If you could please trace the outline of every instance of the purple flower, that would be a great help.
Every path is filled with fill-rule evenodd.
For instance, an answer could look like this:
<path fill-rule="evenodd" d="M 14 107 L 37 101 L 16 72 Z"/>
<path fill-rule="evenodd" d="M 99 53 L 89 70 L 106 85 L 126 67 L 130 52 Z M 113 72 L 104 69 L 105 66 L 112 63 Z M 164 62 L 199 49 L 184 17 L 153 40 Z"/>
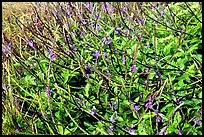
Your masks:
<path fill-rule="evenodd" d="M 93 7 L 93 5 L 92 4 L 88 4 L 86 5 L 87 9 L 89 9 L 91 11 Z"/>
<path fill-rule="evenodd" d="M 105 39 L 104 42 L 104 44 L 108 45 L 109 44 L 113 41 L 110 39 Z"/>
<path fill-rule="evenodd" d="M 165 12 L 163 11 L 161 11 L 161 16 L 165 17 L 163 16 L 165 16 Z"/>
<path fill-rule="evenodd" d="M 12 43 L 10 41 L 8 44 L 9 49 L 10 48 L 12 47 Z"/>
<path fill-rule="evenodd" d="M 119 54 L 116 48 L 115 49 L 115 54 Z"/>
<path fill-rule="evenodd" d="M 162 76 L 161 73 L 156 73 L 156 77 L 157 79 Z"/>
<path fill-rule="evenodd" d="M 202 123 L 195 118 L 194 119 L 194 123 L 195 121 L 196 125 L 200 125 Z"/>
<path fill-rule="evenodd" d="M 46 96 L 49 97 L 50 95 L 50 90 L 47 89 L 46 92 Z"/>
<path fill-rule="evenodd" d="M 145 37 L 142 35 L 138 37 L 140 38 L 139 39 L 141 40 Z"/>
<path fill-rule="evenodd" d="M 94 56 L 97 58 L 101 56 L 100 52 L 96 51 L 93 55 Z"/>
<path fill-rule="evenodd" d="M 44 116 L 47 118 L 48 117 L 47 113 L 44 112 Z"/>
<path fill-rule="evenodd" d="M 104 58 L 107 58 L 108 56 L 108 54 L 104 54 Z"/>
<path fill-rule="evenodd" d="M 83 32 L 81 32 L 80 36 L 84 36 L 85 33 Z"/>
<path fill-rule="evenodd" d="M 128 127 L 129 132 L 131 135 L 134 134 L 135 130 L 134 128 L 133 130 L 134 126 L 133 124 L 131 127 Z"/>
<path fill-rule="evenodd" d="M 50 60 L 52 61 L 56 59 L 56 55 L 55 54 L 54 55 L 52 51 L 49 56 Z"/>
<path fill-rule="evenodd" d="M 101 15 L 100 14 L 97 18 L 97 20 L 100 20 L 101 19 Z"/>
<path fill-rule="evenodd" d="M 113 126 L 109 126 L 110 131 L 112 132 L 113 130 Z"/>
<path fill-rule="evenodd" d="M 21 132 L 21 130 L 20 129 L 16 129 L 16 132 Z"/>
<path fill-rule="evenodd" d="M 152 101 L 150 99 L 149 101 L 145 106 L 149 108 L 150 109 L 154 108 L 152 106 Z"/>
<path fill-rule="evenodd" d="M 100 25 L 97 25 L 96 29 L 97 27 L 97 30 L 100 30 Z"/>
<path fill-rule="evenodd" d="M 112 6 L 105 2 L 105 8 L 108 13 L 109 14 L 114 12 L 114 8 Z"/>
<path fill-rule="evenodd" d="M 164 129 L 160 131 L 162 132 L 159 133 L 159 135 L 167 135 L 165 134 L 166 130 Z"/>
<path fill-rule="evenodd" d="M 11 89 L 10 88 L 10 86 L 7 86 L 7 90 Z"/>
<path fill-rule="evenodd" d="M 21 127 L 19 123 L 18 124 L 19 129 Z"/>
<path fill-rule="evenodd" d="M 91 110 L 90 114 L 93 115 L 94 115 L 96 109 L 94 105 L 93 108 Z"/>
<path fill-rule="evenodd" d="M 78 50 L 75 46 L 73 50 L 76 51 Z"/>
<path fill-rule="evenodd" d="M 115 121 L 112 117 L 110 120 L 113 124 Z"/>
<path fill-rule="evenodd" d="M 67 22 L 66 25 L 70 28 L 71 27 L 71 23 L 69 22 Z"/>
<path fill-rule="evenodd" d="M 56 14 L 56 11 L 54 10 L 52 10 L 52 14 Z"/>
<path fill-rule="evenodd" d="M 181 130 L 178 130 L 178 135 L 182 135 L 182 134 Z"/>
<path fill-rule="evenodd" d="M 34 44 L 33 41 L 29 40 L 28 43 L 28 45 L 32 47 L 33 48 L 34 48 Z"/>
<path fill-rule="evenodd" d="M 140 17 L 139 16 L 138 22 L 142 24 L 143 23 L 143 19 Z"/>
<path fill-rule="evenodd" d="M 126 62 L 126 57 L 125 55 L 122 59 L 122 64 L 124 64 L 125 66 Z"/>
<path fill-rule="evenodd" d="M 133 74 L 136 70 L 136 65 L 132 65 L 130 69 L 131 69 L 131 70 Z"/>
<path fill-rule="evenodd" d="M 135 104 L 133 110 L 136 111 L 140 110 L 138 109 L 140 108 L 136 105 Z"/>
<path fill-rule="evenodd" d="M 128 10 L 127 6 L 126 8 L 125 6 L 123 9 L 123 12 L 127 12 Z"/>
<path fill-rule="evenodd" d="M 154 18 L 157 19 L 157 15 L 155 14 L 154 13 Z"/>
<path fill-rule="evenodd" d="M 116 35 L 117 34 L 119 33 L 119 29 L 117 28 L 115 28 Z"/>
<path fill-rule="evenodd" d="M 148 42 L 146 45 L 146 48 L 150 48 L 150 44 Z"/>
<path fill-rule="evenodd" d="M 180 105 L 180 104 L 183 102 L 178 100 L 180 99 L 176 98 L 176 99 L 176 103 Z"/>
<path fill-rule="evenodd" d="M 83 23 L 81 24 L 86 25 L 86 22 L 84 21 L 81 22 Z"/>

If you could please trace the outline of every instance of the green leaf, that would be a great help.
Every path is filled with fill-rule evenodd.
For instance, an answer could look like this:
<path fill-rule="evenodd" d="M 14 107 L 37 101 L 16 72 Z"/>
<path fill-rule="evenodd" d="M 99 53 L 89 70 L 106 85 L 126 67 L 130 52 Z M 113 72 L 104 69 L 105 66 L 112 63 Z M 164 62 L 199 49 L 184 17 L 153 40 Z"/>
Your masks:
<path fill-rule="evenodd" d="M 133 117 L 137 119 L 138 119 L 138 118 L 135 111 L 133 111 Z"/>
<path fill-rule="evenodd" d="M 70 135 L 70 131 L 67 129 L 65 129 L 64 134 L 65 135 Z"/>
<path fill-rule="evenodd" d="M 60 134 L 63 135 L 63 127 L 59 125 L 58 124 L 58 129 Z"/>
<path fill-rule="evenodd" d="M 70 129 L 72 130 L 70 131 L 75 132 L 77 128 L 77 127 L 75 127 Z"/>
<path fill-rule="evenodd" d="M 134 101 L 136 104 L 139 100 L 140 96 L 138 96 Z"/>
<path fill-rule="evenodd" d="M 121 122 L 125 120 L 121 117 L 117 117 L 116 120 L 119 120 L 117 121 Z"/>
<path fill-rule="evenodd" d="M 85 95 L 88 99 L 89 95 L 90 83 L 87 83 L 86 87 L 85 85 Z"/>

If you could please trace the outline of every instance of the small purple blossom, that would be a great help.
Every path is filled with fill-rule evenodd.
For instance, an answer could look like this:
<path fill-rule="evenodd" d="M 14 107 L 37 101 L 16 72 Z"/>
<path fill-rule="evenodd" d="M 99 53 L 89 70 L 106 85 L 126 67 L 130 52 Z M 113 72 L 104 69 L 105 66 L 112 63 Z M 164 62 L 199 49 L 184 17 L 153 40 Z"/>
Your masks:
<path fill-rule="evenodd" d="M 47 89 L 46 92 L 46 96 L 49 97 L 50 95 L 50 90 Z"/>
<path fill-rule="evenodd" d="M 110 120 L 113 124 L 115 121 L 112 117 Z"/>
<path fill-rule="evenodd" d="M 11 89 L 10 88 L 10 86 L 7 86 L 7 90 Z"/>
<path fill-rule="evenodd" d="M 10 41 L 8 44 L 9 49 L 10 48 L 12 47 L 12 43 Z"/>
<path fill-rule="evenodd" d="M 119 33 L 119 29 L 117 28 L 115 28 L 116 35 L 117 34 Z"/>
<path fill-rule="evenodd" d="M 196 125 L 200 125 L 202 123 L 195 118 L 194 119 L 193 121 L 194 121 Z"/>
<path fill-rule="evenodd" d="M 44 112 L 44 116 L 47 118 L 48 117 L 47 113 Z"/>
<path fill-rule="evenodd" d="M 178 100 L 180 99 L 176 98 L 176 99 L 176 103 L 180 105 L 180 104 L 183 102 Z"/>
<path fill-rule="evenodd" d="M 109 126 L 109 129 L 112 133 L 113 129 L 113 126 Z"/>
<path fill-rule="evenodd" d="M 140 110 L 138 109 L 140 108 L 136 105 L 135 104 L 133 110 L 136 111 Z"/>
<path fill-rule="evenodd" d="M 130 126 L 132 127 L 128 127 L 129 132 L 131 135 L 135 133 L 135 129 L 133 129 L 134 127 L 134 125 Z"/>
<path fill-rule="evenodd" d="M 165 16 L 165 12 L 163 11 L 161 11 L 161 16 L 165 17 L 163 16 Z"/>
<path fill-rule="evenodd" d="M 114 12 L 114 8 L 112 6 L 105 2 L 105 8 L 108 13 L 109 14 Z"/>
<path fill-rule="evenodd" d="M 100 25 L 97 25 L 96 29 L 98 30 L 102 29 L 100 27 Z"/>
<path fill-rule="evenodd" d="M 55 16 L 56 12 L 55 10 L 54 10 L 52 10 L 52 14 L 54 14 Z"/>
<path fill-rule="evenodd" d="M 162 132 L 159 133 L 159 135 L 167 135 L 165 134 L 166 130 L 164 129 L 160 131 Z"/>
<path fill-rule="evenodd" d="M 83 32 L 81 32 L 80 36 L 84 36 L 86 34 Z"/>
<path fill-rule="evenodd" d="M 21 132 L 21 130 L 20 129 L 16 129 L 16 132 Z"/>
<path fill-rule="evenodd" d="M 115 49 L 115 54 L 119 54 L 116 48 Z"/>
<path fill-rule="evenodd" d="M 107 39 L 107 37 L 104 41 L 104 44 L 108 45 L 108 44 L 112 43 L 112 40 L 111 39 Z"/>
<path fill-rule="evenodd" d="M 128 8 L 126 7 L 124 7 L 123 10 L 123 12 L 128 12 Z"/>
<path fill-rule="evenodd" d="M 28 43 L 28 45 L 32 47 L 33 48 L 34 48 L 34 44 L 33 41 L 29 40 Z"/>
<path fill-rule="evenodd" d="M 94 115 L 96 109 L 94 105 L 93 108 L 91 110 L 90 114 L 93 115 Z"/>
<path fill-rule="evenodd" d="M 156 77 L 157 79 L 162 76 L 161 73 L 156 73 Z"/>
<path fill-rule="evenodd" d="M 71 23 L 69 22 L 67 22 L 66 25 L 70 28 L 71 27 Z"/>
<path fill-rule="evenodd" d="M 178 135 L 182 135 L 182 134 L 181 130 L 178 130 Z"/>
<path fill-rule="evenodd" d="M 81 24 L 86 25 L 86 22 L 84 21 L 81 22 L 83 23 Z"/>
<path fill-rule="evenodd" d="M 138 22 L 142 24 L 144 20 L 140 17 L 139 16 Z"/>
<path fill-rule="evenodd" d="M 150 48 L 150 44 L 148 42 L 146 45 L 146 48 Z"/>
<path fill-rule="evenodd" d="M 105 60 L 108 56 L 108 54 L 104 54 L 104 55 Z"/>
<path fill-rule="evenodd" d="M 89 9 L 91 11 L 93 7 L 93 5 L 92 4 L 88 4 L 86 5 L 87 9 Z"/>
<path fill-rule="evenodd" d="M 132 65 L 130 69 L 132 72 L 133 74 L 136 70 L 136 65 Z"/>
<path fill-rule="evenodd" d="M 125 65 L 126 63 L 126 57 L 125 55 L 122 59 L 122 64 Z"/>
<path fill-rule="evenodd" d="M 101 15 L 100 14 L 97 18 L 97 20 L 100 20 L 101 19 Z"/>
<path fill-rule="evenodd" d="M 141 40 L 145 37 L 142 35 L 140 35 L 139 38 Z"/>
<path fill-rule="evenodd" d="M 93 55 L 94 56 L 97 58 L 101 56 L 100 52 L 96 51 Z"/>
<path fill-rule="evenodd" d="M 150 98 L 149 101 L 145 106 L 149 108 L 150 109 L 154 108 L 152 106 L 152 100 Z"/>

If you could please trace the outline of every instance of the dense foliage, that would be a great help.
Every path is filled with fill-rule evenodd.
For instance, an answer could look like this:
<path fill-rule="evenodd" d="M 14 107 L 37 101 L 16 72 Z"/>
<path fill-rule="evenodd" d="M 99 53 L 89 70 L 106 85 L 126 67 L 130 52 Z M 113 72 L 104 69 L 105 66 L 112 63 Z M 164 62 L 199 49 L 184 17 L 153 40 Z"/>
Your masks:
<path fill-rule="evenodd" d="M 201 3 L 192 2 L 156 3 L 127 3 L 110 2 L 98 3 L 50 2 L 48 3 L 35 3 L 26 6 L 20 11 L 15 10 L 11 15 L 3 8 L 2 35 L 2 123 L 2 134 L 30 134 L 91 135 L 127 135 L 131 134 L 138 135 L 202 135 L 202 129 L 202 16 L 202 10 Z"/>

